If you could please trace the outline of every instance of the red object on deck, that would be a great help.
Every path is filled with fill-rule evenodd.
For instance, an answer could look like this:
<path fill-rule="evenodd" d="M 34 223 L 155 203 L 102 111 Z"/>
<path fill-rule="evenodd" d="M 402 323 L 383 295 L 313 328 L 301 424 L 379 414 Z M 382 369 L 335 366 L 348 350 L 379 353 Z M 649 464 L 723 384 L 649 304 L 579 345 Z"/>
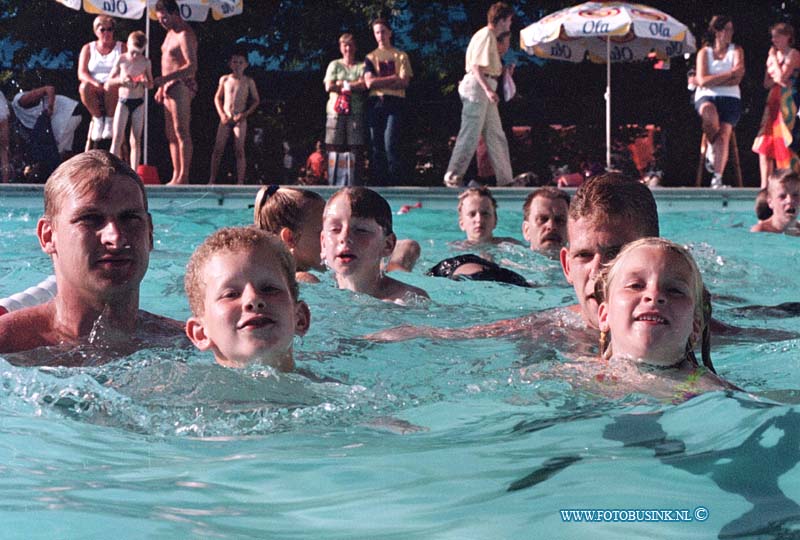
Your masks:
<path fill-rule="evenodd" d="M 158 171 L 156 167 L 151 165 L 142 164 L 137 167 L 137 173 L 141 178 L 144 184 L 149 185 L 161 185 L 161 183 L 158 175 Z"/>

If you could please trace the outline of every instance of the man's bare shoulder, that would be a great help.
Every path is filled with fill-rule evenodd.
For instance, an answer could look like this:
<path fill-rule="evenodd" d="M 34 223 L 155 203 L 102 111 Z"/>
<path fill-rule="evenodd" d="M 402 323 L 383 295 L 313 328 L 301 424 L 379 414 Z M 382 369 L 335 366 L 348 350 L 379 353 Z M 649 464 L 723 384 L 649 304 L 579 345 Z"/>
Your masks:
<path fill-rule="evenodd" d="M 0 353 L 11 353 L 54 344 L 53 335 L 53 313 L 52 304 L 48 303 L 27 308 L 12 312 L 0 317 Z"/>

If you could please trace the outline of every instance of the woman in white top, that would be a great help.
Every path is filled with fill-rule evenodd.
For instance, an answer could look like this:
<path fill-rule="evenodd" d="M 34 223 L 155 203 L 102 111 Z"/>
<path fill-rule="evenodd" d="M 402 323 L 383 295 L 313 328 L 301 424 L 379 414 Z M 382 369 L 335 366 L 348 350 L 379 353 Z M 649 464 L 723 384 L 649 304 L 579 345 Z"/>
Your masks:
<path fill-rule="evenodd" d="M 95 18 L 93 25 L 94 34 L 98 39 L 84 45 L 81 50 L 78 64 L 79 92 L 82 102 L 93 117 L 92 129 L 90 136 L 93 141 L 112 138 L 113 119 L 118 98 L 118 87 L 105 90 L 104 85 L 112 68 L 121 54 L 127 50 L 126 45 L 114 39 L 115 21 L 107 15 L 100 15 Z"/>
<path fill-rule="evenodd" d="M 711 185 L 712 188 L 722 187 L 722 175 L 728 160 L 730 135 L 741 114 L 741 98 L 739 86 L 744 74 L 744 54 L 742 48 L 732 43 L 734 28 L 730 16 L 716 15 L 711 19 L 707 33 L 703 41 L 704 45 L 697 54 L 696 67 L 696 82 L 698 87 L 695 94 L 695 107 L 702 120 L 702 128 L 709 143 L 707 155 L 708 167 L 714 174 Z"/>

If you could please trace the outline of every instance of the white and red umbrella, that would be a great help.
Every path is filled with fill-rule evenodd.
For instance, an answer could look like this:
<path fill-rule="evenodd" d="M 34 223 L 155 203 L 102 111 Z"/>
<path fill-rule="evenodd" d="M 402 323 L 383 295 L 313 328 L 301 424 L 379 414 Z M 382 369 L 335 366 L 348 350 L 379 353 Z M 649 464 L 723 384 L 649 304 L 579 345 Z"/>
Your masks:
<path fill-rule="evenodd" d="M 614 1 L 601 2 L 588 2 L 557 11 L 530 25 L 520 32 L 522 48 L 527 52 L 543 58 L 577 62 L 587 59 L 594 63 L 607 63 L 606 110 L 606 154 L 607 168 L 611 166 L 611 73 L 610 66 L 612 62 L 632 62 L 655 58 L 664 60 L 696 51 L 695 38 L 685 25 L 662 11 L 642 4 Z"/>

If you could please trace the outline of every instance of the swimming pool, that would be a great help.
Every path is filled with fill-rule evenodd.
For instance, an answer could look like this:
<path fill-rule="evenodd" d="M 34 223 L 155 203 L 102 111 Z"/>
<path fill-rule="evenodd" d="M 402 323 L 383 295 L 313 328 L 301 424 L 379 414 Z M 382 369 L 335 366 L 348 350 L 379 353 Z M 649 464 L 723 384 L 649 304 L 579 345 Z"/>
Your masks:
<path fill-rule="evenodd" d="M 0 360 L 0 517 L 9 536 L 30 538 L 141 537 L 294 538 L 632 538 L 791 537 L 800 517 L 800 408 L 741 394 L 710 393 L 677 406 L 657 403 L 638 395 L 614 402 L 571 390 L 566 382 L 555 379 L 527 382 L 519 376 L 519 367 L 558 362 L 562 356 L 546 344 L 523 339 L 486 339 L 459 343 L 421 340 L 392 344 L 367 343 L 358 338 L 368 332 L 404 323 L 456 326 L 513 316 L 573 302 L 556 262 L 515 247 L 500 253 L 539 287 L 523 289 L 492 283 L 455 282 L 422 276 L 423 271 L 451 252 L 447 242 L 459 238 L 453 191 L 387 190 L 393 208 L 421 200 L 424 207 L 394 218 L 398 236 L 419 239 L 424 252 L 415 272 L 400 278 L 430 291 L 432 304 L 402 308 L 334 289 L 332 279 L 300 289 L 312 310 L 312 330 L 297 347 L 299 365 L 343 383 L 311 383 L 296 375 L 276 376 L 267 370 L 232 371 L 216 367 L 206 355 L 184 350 L 146 350 L 107 366 L 82 369 L 19 369 Z M 750 304 L 772 304 L 799 299 L 798 239 L 774 235 L 751 236 L 753 190 L 657 192 L 664 236 L 691 245 L 707 284 L 717 297 L 715 314 L 725 322 L 798 331 L 797 317 L 742 316 L 735 308 Z M 181 286 L 184 265 L 196 243 L 218 226 L 249 223 L 254 189 L 222 188 L 211 192 L 177 188 L 150 192 L 156 243 L 142 291 L 142 308 L 183 320 L 189 313 Z M 41 207 L 38 192 L 19 187 L 0 191 L 0 298 L 43 279 L 52 269 L 33 236 Z M 796 403 L 800 386 L 798 340 L 767 343 L 742 341 L 715 347 L 712 355 L 720 373 L 748 390 Z M 692 521 L 567 522 L 566 509 L 687 510 L 658 516 Z M 501 193 L 498 235 L 519 236 L 522 191 Z M 405 437 L 373 426 L 381 417 L 395 417 L 428 429 Z"/>

